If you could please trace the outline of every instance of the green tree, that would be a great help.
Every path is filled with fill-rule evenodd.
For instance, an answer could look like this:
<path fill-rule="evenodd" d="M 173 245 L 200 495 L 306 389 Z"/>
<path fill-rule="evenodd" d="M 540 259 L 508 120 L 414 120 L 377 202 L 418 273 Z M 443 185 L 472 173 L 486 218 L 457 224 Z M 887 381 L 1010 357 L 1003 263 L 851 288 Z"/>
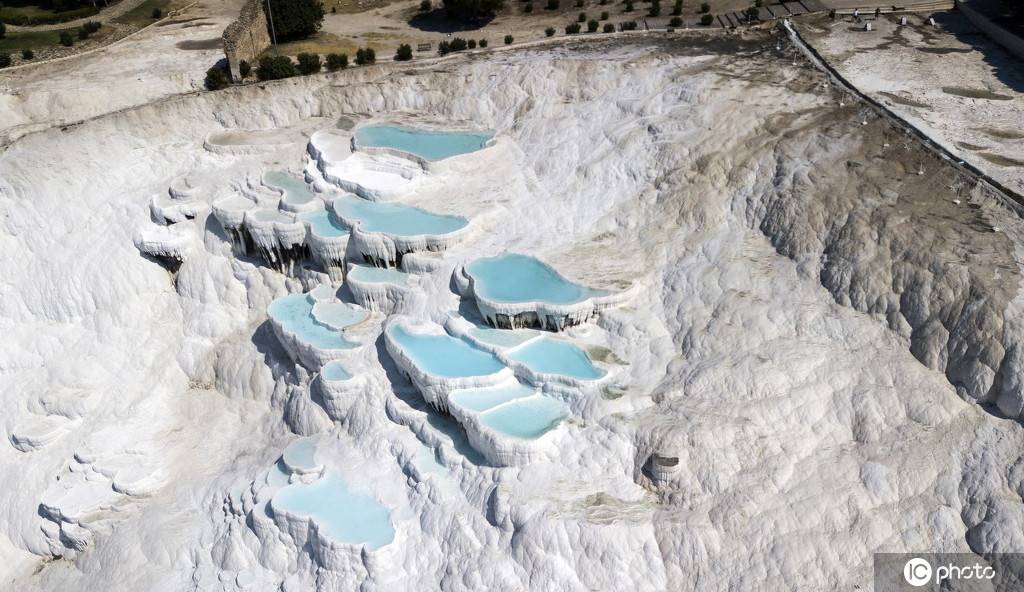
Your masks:
<path fill-rule="evenodd" d="M 656 17 L 660 16 L 661 11 L 660 0 L 653 0 L 649 9 L 648 15 L 652 17 Z"/>
<path fill-rule="evenodd" d="M 549 27 L 545 29 L 545 35 L 548 37 L 553 37 L 556 31 L 553 27 Z"/>
<path fill-rule="evenodd" d="M 590 19 L 587 24 L 588 32 L 593 33 L 597 31 L 599 27 L 599 22 L 594 19 Z"/>
<path fill-rule="evenodd" d="M 6 68 L 10 66 L 12 62 L 12 59 L 9 53 L 0 53 L 0 68 Z"/>
<path fill-rule="evenodd" d="M 30 60 L 34 59 L 34 51 L 31 49 L 25 48 L 27 49 L 22 49 L 21 54 L 23 60 Z"/>
<path fill-rule="evenodd" d="M 206 89 L 213 91 L 219 90 L 227 87 L 230 83 L 227 73 L 223 69 L 218 66 L 213 66 L 207 70 L 204 82 Z"/>
<path fill-rule="evenodd" d="M 478 43 L 480 48 L 485 48 L 489 45 L 486 39 L 480 39 Z"/>
<path fill-rule="evenodd" d="M 703 14 L 700 19 L 700 24 L 703 26 L 708 26 L 712 24 L 714 20 L 713 16 L 709 14 Z"/>
<path fill-rule="evenodd" d="M 682 0 L 675 0 L 671 14 L 674 16 L 681 16 L 683 8 L 683 4 Z"/>
<path fill-rule="evenodd" d="M 746 17 L 750 21 L 755 21 L 759 19 L 759 10 L 756 6 L 752 6 L 747 8 L 745 12 Z"/>
<path fill-rule="evenodd" d="M 703 2 L 700 6 L 700 13 L 705 14 L 709 13 L 710 11 L 710 6 L 707 2 Z"/>
<path fill-rule="evenodd" d="M 603 26 L 603 32 L 606 33 L 613 33 L 615 30 L 615 25 L 611 23 L 605 23 Z"/>
<path fill-rule="evenodd" d="M 69 47 L 73 46 L 74 42 L 73 37 L 69 31 L 61 31 L 59 35 L 59 41 L 62 46 Z"/>
<path fill-rule="evenodd" d="M 467 43 L 468 47 L 468 49 L 475 49 L 477 45 L 477 41 L 473 39 L 469 39 Z"/>
<path fill-rule="evenodd" d="M 162 18 L 163 14 L 161 9 L 159 8 L 154 8 L 151 13 L 152 20 L 153 19 L 158 19 Z"/>
<path fill-rule="evenodd" d="M 321 29 L 324 16 L 324 11 L 320 0 L 268 0 L 261 3 L 265 10 L 269 1 L 272 23 L 268 21 L 268 30 L 272 30 L 278 41 L 285 41 L 309 37 Z"/>
<path fill-rule="evenodd" d="M 634 5 L 632 1 L 627 1 L 625 4 L 624 12 L 632 12 L 634 9 Z"/>
<path fill-rule="evenodd" d="M 348 58 L 347 54 L 332 53 L 327 56 L 326 64 L 329 71 L 334 72 L 346 68 L 348 65 Z"/>
<path fill-rule="evenodd" d="M 317 54 L 305 53 L 301 53 L 297 55 L 298 63 L 298 69 L 301 74 L 308 75 L 320 72 L 322 65 L 320 56 Z"/>
<path fill-rule="evenodd" d="M 5 38 L 6 34 L 6 25 L 2 22 L 0 22 L 0 39 L 1 39 Z"/>
<path fill-rule="evenodd" d="M 428 12 L 431 10 L 432 6 L 430 0 L 422 0 L 420 4 L 419 8 L 421 12 Z"/>
<path fill-rule="evenodd" d="M 549 10 L 557 10 L 559 7 L 559 0 L 548 0 L 546 5 L 546 9 Z"/>
<path fill-rule="evenodd" d="M 524 7 L 523 11 L 525 12 L 523 13 L 532 13 L 533 9 L 533 5 L 532 2 L 528 2 Z"/>
<path fill-rule="evenodd" d="M 674 27 L 679 27 L 683 25 L 683 22 L 681 17 L 675 16 L 677 17 L 672 17 L 669 22 L 669 26 Z"/>
<path fill-rule="evenodd" d="M 394 59 L 396 61 L 407 61 L 412 59 L 413 53 L 411 45 L 407 44 L 400 44 L 395 54 Z"/>
<path fill-rule="evenodd" d="M 510 45 L 514 42 L 514 38 L 513 36 L 509 34 L 504 37 L 504 42 L 506 45 Z"/>
<path fill-rule="evenodd" d="M 568 35 L 579 34 L 581 26 L 577 23 L 573 23 L 566 26 L 565 29 L 565 33 Z"/>
<path fill-rule="evenodd" d="M 276 80 L 295 76 L 297 72 L 291 59 L 287 56 L 266 56 L 260 58 L 257 70 L 257 77 L 261 80 Z"/>
<path fill-rule="evenodd" d="M 357 50 L 355 58 L 355 65 L 367 65 L 375 63 L 375 50 L 368 47 L 366 48 L 362 48 Z"/>
<path fill-rule="evenodd" d="M 248 61 L 242 60 L 239 64 L 239 72 L 242 79 L 247 78 L 251 73 L 251 66 Z"/>
<path fill-rule="evenodd" d="M 598 20 L 604 21 L 609 19 L 610 15 L 608 11 L 603 11 L 600 15 L 600 19 Z"/>
<path fill-rule="evenodd" d="M 586 13 L 582 12 L 578 14 L 577 22 L 582 23 L 586 22 L 587 18 Z"/>

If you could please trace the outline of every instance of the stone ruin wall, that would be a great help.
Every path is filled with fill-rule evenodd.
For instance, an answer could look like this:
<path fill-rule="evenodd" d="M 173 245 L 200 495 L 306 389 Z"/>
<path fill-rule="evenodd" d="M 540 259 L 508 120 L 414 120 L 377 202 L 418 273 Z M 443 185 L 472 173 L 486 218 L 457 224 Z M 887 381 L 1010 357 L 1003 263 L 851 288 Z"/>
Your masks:
<path fill-rule="evenodd" d="M 255 67 L 255 62 L 258 56 L 271 45 L 267 19 L 260 0 L 246 0 L 241 9 L 238 19 L 231 23 L 225 30 L 222 36 L 224 50 L 229 66 L 231 75 L 234 80 L 240 80 L 239 65 L 242 60 L 247 61 Z"/>

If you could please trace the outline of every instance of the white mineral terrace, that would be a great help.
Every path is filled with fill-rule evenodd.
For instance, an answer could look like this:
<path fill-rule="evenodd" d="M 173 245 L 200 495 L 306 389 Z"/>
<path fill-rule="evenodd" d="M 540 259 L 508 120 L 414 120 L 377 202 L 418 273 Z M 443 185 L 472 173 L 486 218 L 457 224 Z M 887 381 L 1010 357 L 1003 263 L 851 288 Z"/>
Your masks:
<path fill-rule="evenodd" d="M 468 323 L 460 319 L 451 319 L 448 325 L 454 329 L 448 332 L 431 323 L 413 323 L 406 317 L 393 317 L 385 329 L 385 341 L 389 353 L 427 401 L 439 409 L 450 412 L 463 426 L 472 445 L 491 462 L 499 466 L 530 462 L 552 451 L 554 436 L 546 436 L 569 412 L 565 403 L 540 391 L 541 387 L 552 383 L 567 387 L 569 396 L 596 392 L 592 385 L 607 377 L 607 372 L 596 368 L 583 352 L 570 343 L 537 334 L 508 347 L 469 338 Z"/>
<path fill-rule="evenodd" d="M 429 171 L 433 163 L 468 154 L 473 154 L 485 148 L 490 144 L 494 134 L 488 131 L 470 130 L 454 130 L 451 126 L 439 127 L 420 125 L 413 126 L 386 122 L 364 122 L 357 126 L 352 134 L 351 149 L 372 154 L 391 155 L 410 160 Z"/>
<path fill-rule="evenodd" d="M 353 196 L 343 196 L 333 200 L 330 211 L 351 230 L 354 248 L 363 259 L 381 267 L 400 266 L 404 255 L 419 251 L 437 252 L 447 250 L 471 232 L 470 222 L 461 217 L 437 215 L 424 210 L 395 203 L 384 203 L 372 202 Z"/>
<path fill-rule="evenodd" d="M 385 155 L 375 155 L 364 153 L 355 153 L 336 164 L 326 160 L 325 153 L 320 152 L 319 168 L 325 180 L 343 190 L 357 195 L 365 199 L 377 201 L 391 201 L 415 189 L 416 181 L 425 174 L 419 165 L 402 158 Z"/>
<path fill-rule="evenodd" d="M 157 221 L 161 221 L 165 224 L 172 224 L 201 217 L 210 211 L 210 205 L 203 200 L 182 196 L 177 196 L 171 188 L 167 193 L 161 193 L 154 196 L 150 204 L 151 217 Z"/>
<path fill-rule="evenodd" d="M 186 260 L 193 249 L 196 241 L 196 230 L 193 224 L 185 222 L 165 226 L 154 224 L 147 225 L 136 230 L 134 241 L 135 246 L 142 252 L 154 257 L 178 261 L 180 262 Z"/>
<path fill-rule="evenodd" d="M 347 357 L 348 351 L 363 345 L 377 333 L 369 310 L 333 299 L 320 299 L 316 293 L 303 294 L 291 294 L 274 300 L 268 309 L 268 315 L 275 333 L 294 361 L 316 371 L 329 360 Z"/>
<path fill-rule="evenodd" d="M 558 331 L 586 322 L 603 309 L 626 302 L 635 288 L 617 293 L 580 286 L 565 278 L 550 266 L 532 257 L 519 254 L 508 253 L 498 256 L 478 259 L 455 269 L 454 281 L 463 296 L 474 299 L 481 314 L 490 325 L 503 329 L 536 328 Z"/>
<path fill-rule="evenodd" d="M 367 265 L 352 264 L 346 277 L 346 282 L 357 303 L 369 309 L 382 312 L 387 314 L 412 312 L 423 303 L 423 292 L 419 289 L 417 276 L 391 268 L 378 268 Z"/>
<path fill-rule="evenodd" d="M 4 70 L 0 94 L 0 404 L 4 437 L 0 439 L 0 588 L 28 592 L 71 590 L 342 592 L 853 590 L 871 586 L 875 553 L 951 552 L 980 562 L 1023 549 L 1024 227 L 1018 205 L 813 68 L 787 35 L 770 27 L 564 37 L 496 48 L 194 92 L 222 49 L 185 50 L 177 42 L 217 40 L 236 8 L 198 4 L 125 40 L 64 62 Z M 1021 132 L 1016 120 L 983 121 L 996 102 L 1019 103 L 1012 70 L 973 33 L 952 41 L 944 24 L 882 22 L 870 34 L 823 15 L 792 25 L 849 40 L 829 47 L 862 80 L 890 49 L 937 77 L 944 57 L 959 65 L 935 81 L 913 79 L 929 104 L 977 110 L 968 139 Z M 988 69 L 955 94 L 939 91 L 975 61 Z M 361 23 L 352 14 L 327 14 L 322 37 Z M 1021 139 L 1004 138 L 998 155 L 1010 160 Z M 409 19 L 403 4 L 372 18 Z M 501 14 L 490 29 L 526 16 Z M 940 112 L 913 106 L 920 119 Z"/>

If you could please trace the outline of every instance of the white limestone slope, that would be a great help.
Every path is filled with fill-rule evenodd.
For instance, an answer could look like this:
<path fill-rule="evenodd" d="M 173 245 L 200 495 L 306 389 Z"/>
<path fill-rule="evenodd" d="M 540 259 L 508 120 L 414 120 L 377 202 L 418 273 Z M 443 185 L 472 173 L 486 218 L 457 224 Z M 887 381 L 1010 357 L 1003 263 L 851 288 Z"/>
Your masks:
<path fill-rule="evenodd" d="M 638 36 L 523 49 L 402 67 L 407 74 L 385 77 L 390 65 L 180 98 L 22 137 L 0 154 L 0 245 L 9 256 L 0 259 L 0 403 L 4 410 L 0 475 L 19 486 L 0 489 L 0 580 L 16 589 L 231 590 L 594 590 L 851 589 L 870 580 L 873 551 L 933 550 L 986 552 L 1021 548 L 1024 508 L 1019 469 L 1024 429 L 974 402 L 998 403 L 1010 416 L 1021 397 L 1020 220 L 998 199 L 953 174 L 879 121 L 832 95 L 821 78 L 767 32 L 748 39 Z M 288 277 L 236 248 L 214 215 L 195 217 L 193 250 L 173 275 L 137 252 L 133 232 L 150 221 L 150 197 L 176 186 L 242 224 L 262 196 L 252 182 L 270 169 L 300 170 L 309 152 L 302 141 L 228 153 L 203 148 L 211 133 L 276 128 L 284 138 L 332 127 L 341 116 L 464 122 L 499 133 L 494 153 L 432 164 L 398 200 L 436 212 L 480 219 L 481 229 L 438 256 L 413 258 L 417 303 L 402 312 L 439 325 L 463 306 L 450 281 L 457 265 L 508 250 L 536 255 L 584 285 L 612 290 L 643 286 L 633 299 L 564 334 L 613 371 L 607 384 L 579 393 L 553 454 L 515 467 L 497 468 L 476 452 L 457 423 L 433 410 L 395 365 L 381 337 L 343 363 L 360 382 L 335 388 L 289 357 L 264 314 L 271 301 L 331 279 L 308 266 Z M 377 556 L 307 538 L 314 530 L 266 514 L 271 468 L 297 433 L 322 439 L 334 470 L 348 470 L 388 508 L 399 536 Z M 400 296 L 386 286 L 378 297 L 390 308 Z M 932 174 L 907 173 L 924 160 Z"/>

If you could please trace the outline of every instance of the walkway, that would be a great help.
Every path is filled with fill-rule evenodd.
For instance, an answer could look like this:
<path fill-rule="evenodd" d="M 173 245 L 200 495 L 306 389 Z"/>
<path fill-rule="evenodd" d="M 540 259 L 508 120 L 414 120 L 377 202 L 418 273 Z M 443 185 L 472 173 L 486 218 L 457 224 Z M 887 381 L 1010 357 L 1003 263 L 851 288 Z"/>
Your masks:
<path fill-rule="evenodd" d="M 29 32 L 59 30 L 79 27 L 90 21 L 96 21 L 102 23 L 106 23 L 132 10 L 144 2 L 146 0 L 123 0 L 105 8 L 98 13 L 94 15 L 65 22 L 41 25 L 23 26 L 7 25 L 8 32 Z"/>

